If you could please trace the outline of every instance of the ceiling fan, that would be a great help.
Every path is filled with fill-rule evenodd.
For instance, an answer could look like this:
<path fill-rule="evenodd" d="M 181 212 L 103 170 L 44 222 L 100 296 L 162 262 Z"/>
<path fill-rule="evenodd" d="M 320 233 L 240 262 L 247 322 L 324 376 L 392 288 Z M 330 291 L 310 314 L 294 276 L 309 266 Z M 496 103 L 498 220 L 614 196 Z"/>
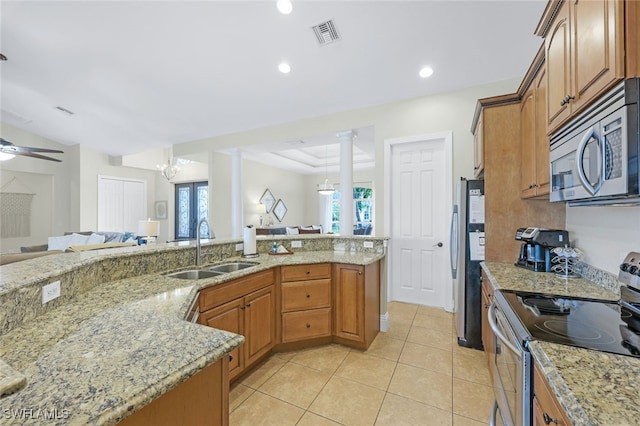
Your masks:
<path fill-rule="evenodd" d="M 61 162 L 62 160 L 38 154 L 39 153 L 63 153 L 63 151 L 50 149 L 17 146 L 10 142 L 0 137 L 0 160 L 7 160 L 16 155 L 26 156 L 41 159 L 53 161 L 57 162 Z"/>

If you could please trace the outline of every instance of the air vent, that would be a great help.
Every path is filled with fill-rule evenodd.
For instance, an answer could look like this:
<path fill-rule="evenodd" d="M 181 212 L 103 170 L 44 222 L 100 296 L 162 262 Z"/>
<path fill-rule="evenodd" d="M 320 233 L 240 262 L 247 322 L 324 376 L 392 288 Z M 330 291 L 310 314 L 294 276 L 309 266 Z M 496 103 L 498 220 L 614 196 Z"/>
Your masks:
<path fill-rule="evenodd" d="M 312 27 L 318 41 L 321 46 L 337 41 L 342 40 L 332 19 Z"/>

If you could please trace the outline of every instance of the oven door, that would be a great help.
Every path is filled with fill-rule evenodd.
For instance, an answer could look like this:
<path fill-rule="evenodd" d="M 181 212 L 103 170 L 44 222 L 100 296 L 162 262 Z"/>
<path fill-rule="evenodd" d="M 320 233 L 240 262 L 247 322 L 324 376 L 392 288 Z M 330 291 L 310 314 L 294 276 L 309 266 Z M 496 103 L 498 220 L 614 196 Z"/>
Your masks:
<path fill-rule="evenodd" d="M 492 362 L 493 383 L 497 406 L 504 424 L 520 426 L 527 426 L 531 425 L 530 381 L 529 373 L 530 365 L 530 353 L 522 347 L 500 306 L 494 302 L 488 312 L 489 324 L 495 336 L 495 345 Z M 495 422 L 495 409 L 491 419 Z"/>

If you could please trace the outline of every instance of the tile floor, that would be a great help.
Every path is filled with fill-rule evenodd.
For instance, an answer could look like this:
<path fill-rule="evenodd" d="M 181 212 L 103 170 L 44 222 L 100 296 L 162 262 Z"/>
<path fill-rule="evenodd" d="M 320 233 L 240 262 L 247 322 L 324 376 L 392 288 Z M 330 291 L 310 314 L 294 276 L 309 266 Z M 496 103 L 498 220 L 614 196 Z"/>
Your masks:
<path fill-rule="evenodd" d="M 487 425 L 493 400 L 493 394 L 483 352 L 457 346 L 453 315 L 440 309 L 396 302 L 388 304 L 390 319 L 390 331 L 379 334 L 368 350 L 364 352 L 339 345 L 332 345 L 292 352 L 275 354 L 249 375 L 232 385 L 230 396 L 230 425 L 296 425 L 300 426 L 319 425 Z"/>

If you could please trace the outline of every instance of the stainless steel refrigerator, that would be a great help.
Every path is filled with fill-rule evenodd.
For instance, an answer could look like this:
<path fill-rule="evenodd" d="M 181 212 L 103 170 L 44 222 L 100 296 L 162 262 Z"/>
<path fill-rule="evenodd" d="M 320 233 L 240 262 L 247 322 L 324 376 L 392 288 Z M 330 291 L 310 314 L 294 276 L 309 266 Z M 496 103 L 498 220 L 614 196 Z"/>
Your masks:
<path fill-rule="evenodd" d="M 453 282 L 456 307 L 456 322 L 458 341 L 458 345 L 476 349 L 482 349 L 481 331 L 481 273 L 480 262 L 484 260 L 484 181 L 461 178 L 458 185 L 457 202 L 454 206 L 451 223 L 450 243 L 451 253 L 451 271 Z"/>

